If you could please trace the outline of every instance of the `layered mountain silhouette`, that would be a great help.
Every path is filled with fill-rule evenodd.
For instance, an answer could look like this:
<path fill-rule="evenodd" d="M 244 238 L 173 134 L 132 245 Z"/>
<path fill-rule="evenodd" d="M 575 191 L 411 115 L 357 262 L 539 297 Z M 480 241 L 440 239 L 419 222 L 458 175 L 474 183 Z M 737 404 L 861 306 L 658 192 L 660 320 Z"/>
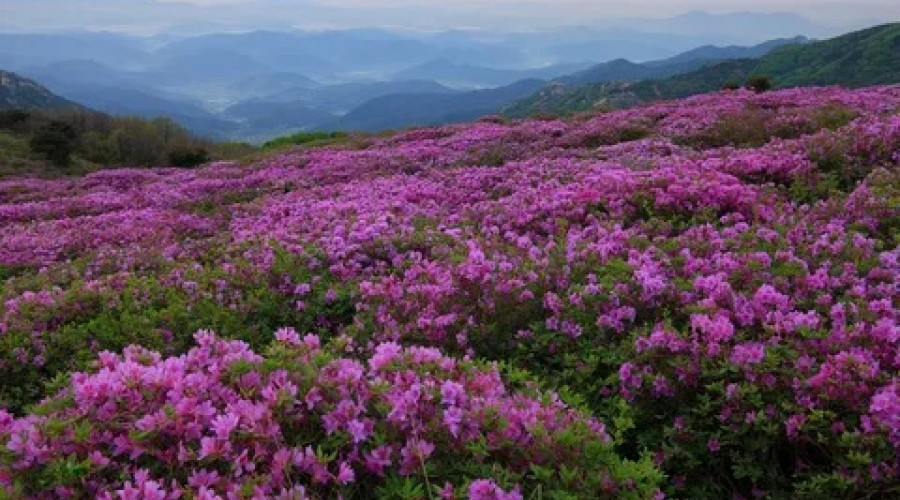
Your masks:
<path fill-rule="evenodd" d="M 278 135 L 307 131 L 359 130 L 373 131 L 466 121 L 488 114 L 503 113 L 514 117 L 543 112 L 564 113 L 600 107 L 622 107 L 653 99 L 672 98 L 720 89 L 724 84 L 743 83 L 750 75 L 768 75 L 777 86 L 820 84 L 862 85 L 897 82 L 900 69 L 897 25 L 885 25 L 818 42 L 805 37 L 779 38 L 756 44 L 696 45 L 666 57 L 646 58 L 690 43 L 689 28 L 697 23 L 718 22 L 727 27 L 744 18 L 786 29 L 805 26 L 801 20 L 781 16 L 717 15 L 695 12 L 654 24 L 645 20 L 627 28 L 578 28 L 552 38 L 547 32 L 492 36 L 459 30 L 433 34 L 399 33 L 381 29 L 361 29 L 314 33 L 269 31 L 177 37 L 166 35 L 144 38 L 102 33 L 42 35 L 0 34 L 0 66 L 12 72 L 4 99 L 21 107 L 80 104 L 113 115 L 168 116 L 201 136 L 262 142 Z M 638 51 L 631 35 L 664 28 L 670 35 L 647 35 Z M 623 56 L 592 64 L 617 50 Z"/>

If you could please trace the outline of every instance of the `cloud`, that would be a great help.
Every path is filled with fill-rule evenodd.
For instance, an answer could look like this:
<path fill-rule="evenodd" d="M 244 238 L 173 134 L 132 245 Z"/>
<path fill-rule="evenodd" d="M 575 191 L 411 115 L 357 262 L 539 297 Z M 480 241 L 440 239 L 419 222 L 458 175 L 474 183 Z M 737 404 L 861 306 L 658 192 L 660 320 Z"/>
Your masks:
<path fill-rule="evenodd" d="M 750 5 L 745 1 L 709 0 L 640 0 L 627 2 L 602 0 L 455 0 L 444 2 L 429 0 L 97 0 L 0 0 L 0 29 L 27 31 L 62 29 L 109 29 L 145 33 L 153 33 L 171 26 L 198 25 L 202 24 L 241 29 L 292 26 L 304 27 L 347 26 L 387 26 L 431 29 L 470 27 L 508 31 L 578 24 L 600 26 L 631 17 L 668 17 L 694 8 L 717 12 L 752 10 L 759 11 L 789 11 L 801 14 L 821 23 L 841 27 L 869 24 L 878 20 L 888 21 L 900 19 L 900 9 L 894 0 L 868 0 L 825 3 L 812 0 L 756 0 Z"/>

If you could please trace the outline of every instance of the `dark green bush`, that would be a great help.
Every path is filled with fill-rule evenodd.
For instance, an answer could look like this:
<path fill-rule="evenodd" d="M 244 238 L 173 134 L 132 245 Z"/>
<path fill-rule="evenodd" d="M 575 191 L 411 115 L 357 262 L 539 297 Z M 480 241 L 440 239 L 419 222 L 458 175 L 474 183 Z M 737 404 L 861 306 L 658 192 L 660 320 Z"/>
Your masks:
<path fill-rule="evenodd" d="M 31 116 L 30 112 L 23 110 L 12 109 L 14 110 L 8 110 L 0 111 L 0 129 L 13 130 L 18 130 L 25 125 Z"/>
<path fill-rule="evenodd" d="M 771 77 L 759 75 L 760 76 L 750 76 L 747 80 L 746 85 L 748 89 L 758 92 L 765 92 L 774 88 L 774 83 Z"/>
<path fill-rule="evenodd" d="M 728 146 L 747 148 L 758 147 L 768 142 L 771 137 L 768 127 L 768 122 L 772 117 L 772 113 L 759 109 L 748 109 L 735 114 L 721 117 L 717 123 L 705 130 L 690 136 L 676 139 L 676 143 L 702 148 L 714 148 Z"/>
<path fill-rule="evenodd" d="M 337 131 L 338 132 L 302 132 L 277 138 L 264 143 L 263 147 L 267 149 L 289 146 L 315 144 L 328 144 L 340 141 L 349 137 L 349 133 Z"/>
<path fill-rule="evenodd" d="M 201 165 L 210 161 L 210 153 L 203 146 L 179 146 L 169 151 L 168 156 L 168 161 L 172 166 L 183 167 L 195 167 Z"/>
<path fill-rule="evenodd" d="M 30 147 L 33 153 L 40 155 L 50 161 L 57 166 L 66 166 L 70 163 L 72 155 L 76 148 L 78 136 L 74 128 L 68 123 L 58 120 L 53 120 L 39 128 L 32 137 L 30 141 Z"/>
<path fill-rule="evenodd" d="M 201 329 L 213 329 L 223 337 L 243 340 L 258 348 L 268 344 L 275 329 L 291 324 L 301 331 L 329 334 L 352 322 L 354 311 L 351 285 L 331 279 L 326 271 L 318 273 L 319 280 L 305 297 L 303 310 L 297 308 L 297 298 L 288 290 L 283 290 L 285 279 L 295 283 L 311 283 L 314 275 L 297 257 L 277 250 L 275 260 L 268 272 L 260 273 L 248 264 L 237 261 L 240 271 L 234 275 L 224 273 L 210 254 L 207 265 L 199 267 L 186 263 L 149 272 L 147 276 L 133 276 L 105 291 L 93 291 L 80 282 L 70 282 L 66 293 L 56 298 L 52 305 L 22 305 L 14 316 L 7 319 L 7 330 L 0 338 L 0 362 L 5 367 L 4 376 L 0 382 L 0 406 L 18 413 L 45 395 L 45 382 L 67 372 L 87 369 L 99 350 L 121 351 L 124 347 L 136 343 L 169 354 L 180 354 L 191 346 L 193 333 Z M 243 296 L 240 307 L 228 307 L 219 289 L 226 284 L 231 293 Z M 165 278 L 170 272 L 183 273 L 182 282 L 190 287 L 172 286 Z M 45 345 L 39 353 L 33 343 L 34 335 L 43 331 Z M 0 267 L 0 277 L 22 275 L 24 271 Z M 328 300 L 325 293 L 332 288 L 337 296 Z M 39 355 L 41 363 L 21 362 L 19 356 L 32 362 Z M 0 318 L 5 308 L 0 303 Z"/>

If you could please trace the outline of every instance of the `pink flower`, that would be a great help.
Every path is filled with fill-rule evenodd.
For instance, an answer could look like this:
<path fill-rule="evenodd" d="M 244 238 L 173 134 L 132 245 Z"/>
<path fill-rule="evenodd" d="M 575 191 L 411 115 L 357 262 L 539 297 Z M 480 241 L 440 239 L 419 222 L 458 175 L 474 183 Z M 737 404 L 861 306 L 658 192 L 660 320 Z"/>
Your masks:
<path fill-rule="evenodd" d="M 448 481 L 438 493 L 441 498 L 445 500 L 453 500 L 455 496 L 454 493 L 454 487 Z"/>
<path fill-rule="evenodd" d="M 300 337 L 298 333 L 292 328 L 281 328 L 275 332 L 275 336 L 276 340 L 286 345 L 291 346 L 296 346 L 300 345 Z"/>
<path fill-rule="evenodd" d="M 353 470 L 350 465 L 346 462 L 341 462 L 339 465 L 339 471 L 335 479 L 341 484 L 347 484 L 353 482 L 355 479 L 355 474 Z"/>
<path fill-rule="evenodd" d="M 401 467 L 401 473 L 408 474 L 420 469 L 425 461 L 430 457 L 436 447 L 432 443 L 418 439 L 410 439 L 400 451 L 402 460 Z"/>
<path fill-rule="evenodd" d="M 214 418 L 211 425 L 213 431 L 218 439 L 227 440 L 231 432 L 237 428 L 239 421 L 238 415 L 230 414 L 223 414 L 225 415 L 220 415 Z"/>
<path fill-rule="evenodd" d="M 441 386 L 442 403 L 446 405 L 455 406 L 464 403 L 466 400 L 465 390 L 462 385 L 457 382 L 450 380 L 446 380 Z"/>
<path fill-rule="evenodd" d="M 733 363 L 740 366 L 755 364 L 762 362 L 765 356 L 765 345 L 761 343 L 746 343 L 736 345 L 733 349 L 729 359 Z"/>
<path fill-rule="evenodd" d="M 371 432 L 366 424 L 356 419 L 354 419 L 347 423 L 347 428 L 353 439 L 353 442 L 357 444 L 365 440 L 369 436 Z"/>
<path fill-rule="evenodd" d="M 469 500 L 522 500 L 522 495 L 516 490 L 507 493 L 493 482 L 485 479 L 479 479 L 470 483 L 467 494 Z"/>

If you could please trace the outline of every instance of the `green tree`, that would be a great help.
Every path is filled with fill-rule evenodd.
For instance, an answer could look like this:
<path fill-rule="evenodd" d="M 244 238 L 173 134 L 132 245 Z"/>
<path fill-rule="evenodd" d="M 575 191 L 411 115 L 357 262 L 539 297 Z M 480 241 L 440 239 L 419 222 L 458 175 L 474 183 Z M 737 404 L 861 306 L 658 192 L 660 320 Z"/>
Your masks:
<path fill-rule="evenodd" d="M 99 165 L 108 166 L 123 162 L 119 156 L 117 145 L 109 133 L 92 130 L 84 134 L 81 138 L 78 150 L 77 155 L 92 163 Z"/>
<path fill-rule="evenodd" d="M 771 77 L 765 76 L 750 76 L 747 81 L 747 88 L 757 92 L 764 92 L 772 89 L 774 85 Z"/>
<path fill-rule="evenodd" d="M 72 154 L 76 147 L 78 138 L 74 128 L 66 122 L 58 120 L 52 120 L 38 128 L 30 141 L 30 148 L 32 152 L 42 156 L 57 166 L 66 166 L 70 163 Z"/>
<path fill-rule="evenodd" d="M 0 111 L 0 129 L 19 131 L 31 117 L 31 113 L 24 110 L 12 109 L 14 110 L 8 110 Z"/>
<path fill-rule="evenodd" d="M 132 166 L 160 166 L 166 162 L 166 146 L 163 132 L 145 120 L 134 117 L 117 119 L 112 136 L 118 150 L 118 156 L 120 160 Z"/>
<path fill-rule="evenodd" d="M 178 146 L 171 149 L 168 153 L 168 161 L 172 166 L 183 167 L 195 167 L 201 165 L 210 161 L 210 154 L 204 147 L 195 145 L 193 146 Z"/>

